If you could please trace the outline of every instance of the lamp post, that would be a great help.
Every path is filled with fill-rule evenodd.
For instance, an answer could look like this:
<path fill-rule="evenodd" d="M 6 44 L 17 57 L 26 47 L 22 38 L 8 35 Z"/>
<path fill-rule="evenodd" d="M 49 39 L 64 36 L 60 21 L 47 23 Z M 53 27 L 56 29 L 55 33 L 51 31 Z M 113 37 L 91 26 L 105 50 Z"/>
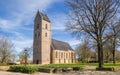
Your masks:
<path fill-rule="evenodd" d="M 25 67 L 27 63 L 27 50 L 25 48 Z"/>

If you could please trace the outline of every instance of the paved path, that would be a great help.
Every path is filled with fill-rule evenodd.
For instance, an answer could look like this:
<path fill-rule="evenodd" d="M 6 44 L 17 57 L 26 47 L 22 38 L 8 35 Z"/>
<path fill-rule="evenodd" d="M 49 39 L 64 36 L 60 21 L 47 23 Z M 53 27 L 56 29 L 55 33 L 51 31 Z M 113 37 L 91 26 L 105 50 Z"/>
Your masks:
<path fill-rule="evenodd" d="M 16 72 L 10 72 L 4 71 L 0 71 L 0 75 L 62 75 L 60 74 L 55 74 L 45 73 L 41 73 L 29 74 L 22 73 Z"/>
<path fill-rule="evenodd" d="M 86 70 L 90 70 L 91 71 L 96 70 L 96 66 L 87 66 L 83 69 Z"/>
<path fill-rule="evenodd" d="M 66 73 L 56 74 L 44 73 L 40 73 L 30 74 L 18 73 L 12 72 L 0 71 L 0 75 L 120 75 L 120 71 L 115 72 L 105 71 L 107 72 L 103 71 L 84 71 L 76 72 Z"/>

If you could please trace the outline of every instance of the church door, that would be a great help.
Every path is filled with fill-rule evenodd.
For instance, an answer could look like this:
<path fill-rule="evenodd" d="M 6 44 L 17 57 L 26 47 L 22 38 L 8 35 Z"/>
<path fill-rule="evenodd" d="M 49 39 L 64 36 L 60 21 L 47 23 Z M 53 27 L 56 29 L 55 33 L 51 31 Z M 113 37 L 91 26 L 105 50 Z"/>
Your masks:
<path fill-rule="evenodd" d="M 36 64 L 39 64 L 39 60 L 38 61 L 37 59 Z"/>

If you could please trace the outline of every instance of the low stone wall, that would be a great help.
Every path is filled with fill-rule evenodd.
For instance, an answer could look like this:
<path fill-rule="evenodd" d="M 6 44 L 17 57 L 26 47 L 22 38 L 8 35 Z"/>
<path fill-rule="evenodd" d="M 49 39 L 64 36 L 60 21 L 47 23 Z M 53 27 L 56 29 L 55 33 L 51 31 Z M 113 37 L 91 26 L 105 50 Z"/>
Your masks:
<path fill-rule="evenodd" d="M 0 66 L 0 70 L 2 71 L 6 71 L 9 70 L 10 67 L 8 66 Z"/>
<path fill-rule="evenodd" d="M 96 68 L 96 70 L 103 71 L 120 71 L 120 66 L 115 66 L 117 67 L 105 68 Z"/>
<path fill-rule="evenodd" d="M 120 71 L 120 66 L 116 66 L 118 67 L 113 67 L 113 71 Z"/>
<path fill-rule="evenodd" d="M 101 71 L 113 71 L 113 68 L 96 68 L 96 70 Z"/>
<path fill-rule="evenodd" d="M 82 70 L 83 69 L 81 69 L 78 67 L 75 67 L 71 68 L 56 68 L 52 69 L 48 68 L 39 68 L 39 72 L 52 73 L 56 73 L 69 72 L 74 72 Z"/>
<path fill-rule="evenodd" d="M 51 73 L 53 72 L 53 69 L 41 68 L 40 67 L 39 72 Z"/>

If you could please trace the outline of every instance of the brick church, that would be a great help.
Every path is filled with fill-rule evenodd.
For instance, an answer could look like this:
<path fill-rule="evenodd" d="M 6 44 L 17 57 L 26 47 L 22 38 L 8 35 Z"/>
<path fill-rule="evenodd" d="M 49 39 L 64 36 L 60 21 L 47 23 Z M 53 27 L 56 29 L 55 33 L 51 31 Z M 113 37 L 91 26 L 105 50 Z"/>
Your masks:
<path fill-rule="evenodd" d="M 75 61 L 75 54 L 73 50 L 69 44 L 65 42 L 57 40 L 51 38 L 51 24 L 50 20 L 47 15 L 44 14 L 38 11 L 35 18 L 34 23 L 34 35 L 33 50 L 33 63 L 36 64 L 52 64 L 67 63 L 74 63 Z"/>

